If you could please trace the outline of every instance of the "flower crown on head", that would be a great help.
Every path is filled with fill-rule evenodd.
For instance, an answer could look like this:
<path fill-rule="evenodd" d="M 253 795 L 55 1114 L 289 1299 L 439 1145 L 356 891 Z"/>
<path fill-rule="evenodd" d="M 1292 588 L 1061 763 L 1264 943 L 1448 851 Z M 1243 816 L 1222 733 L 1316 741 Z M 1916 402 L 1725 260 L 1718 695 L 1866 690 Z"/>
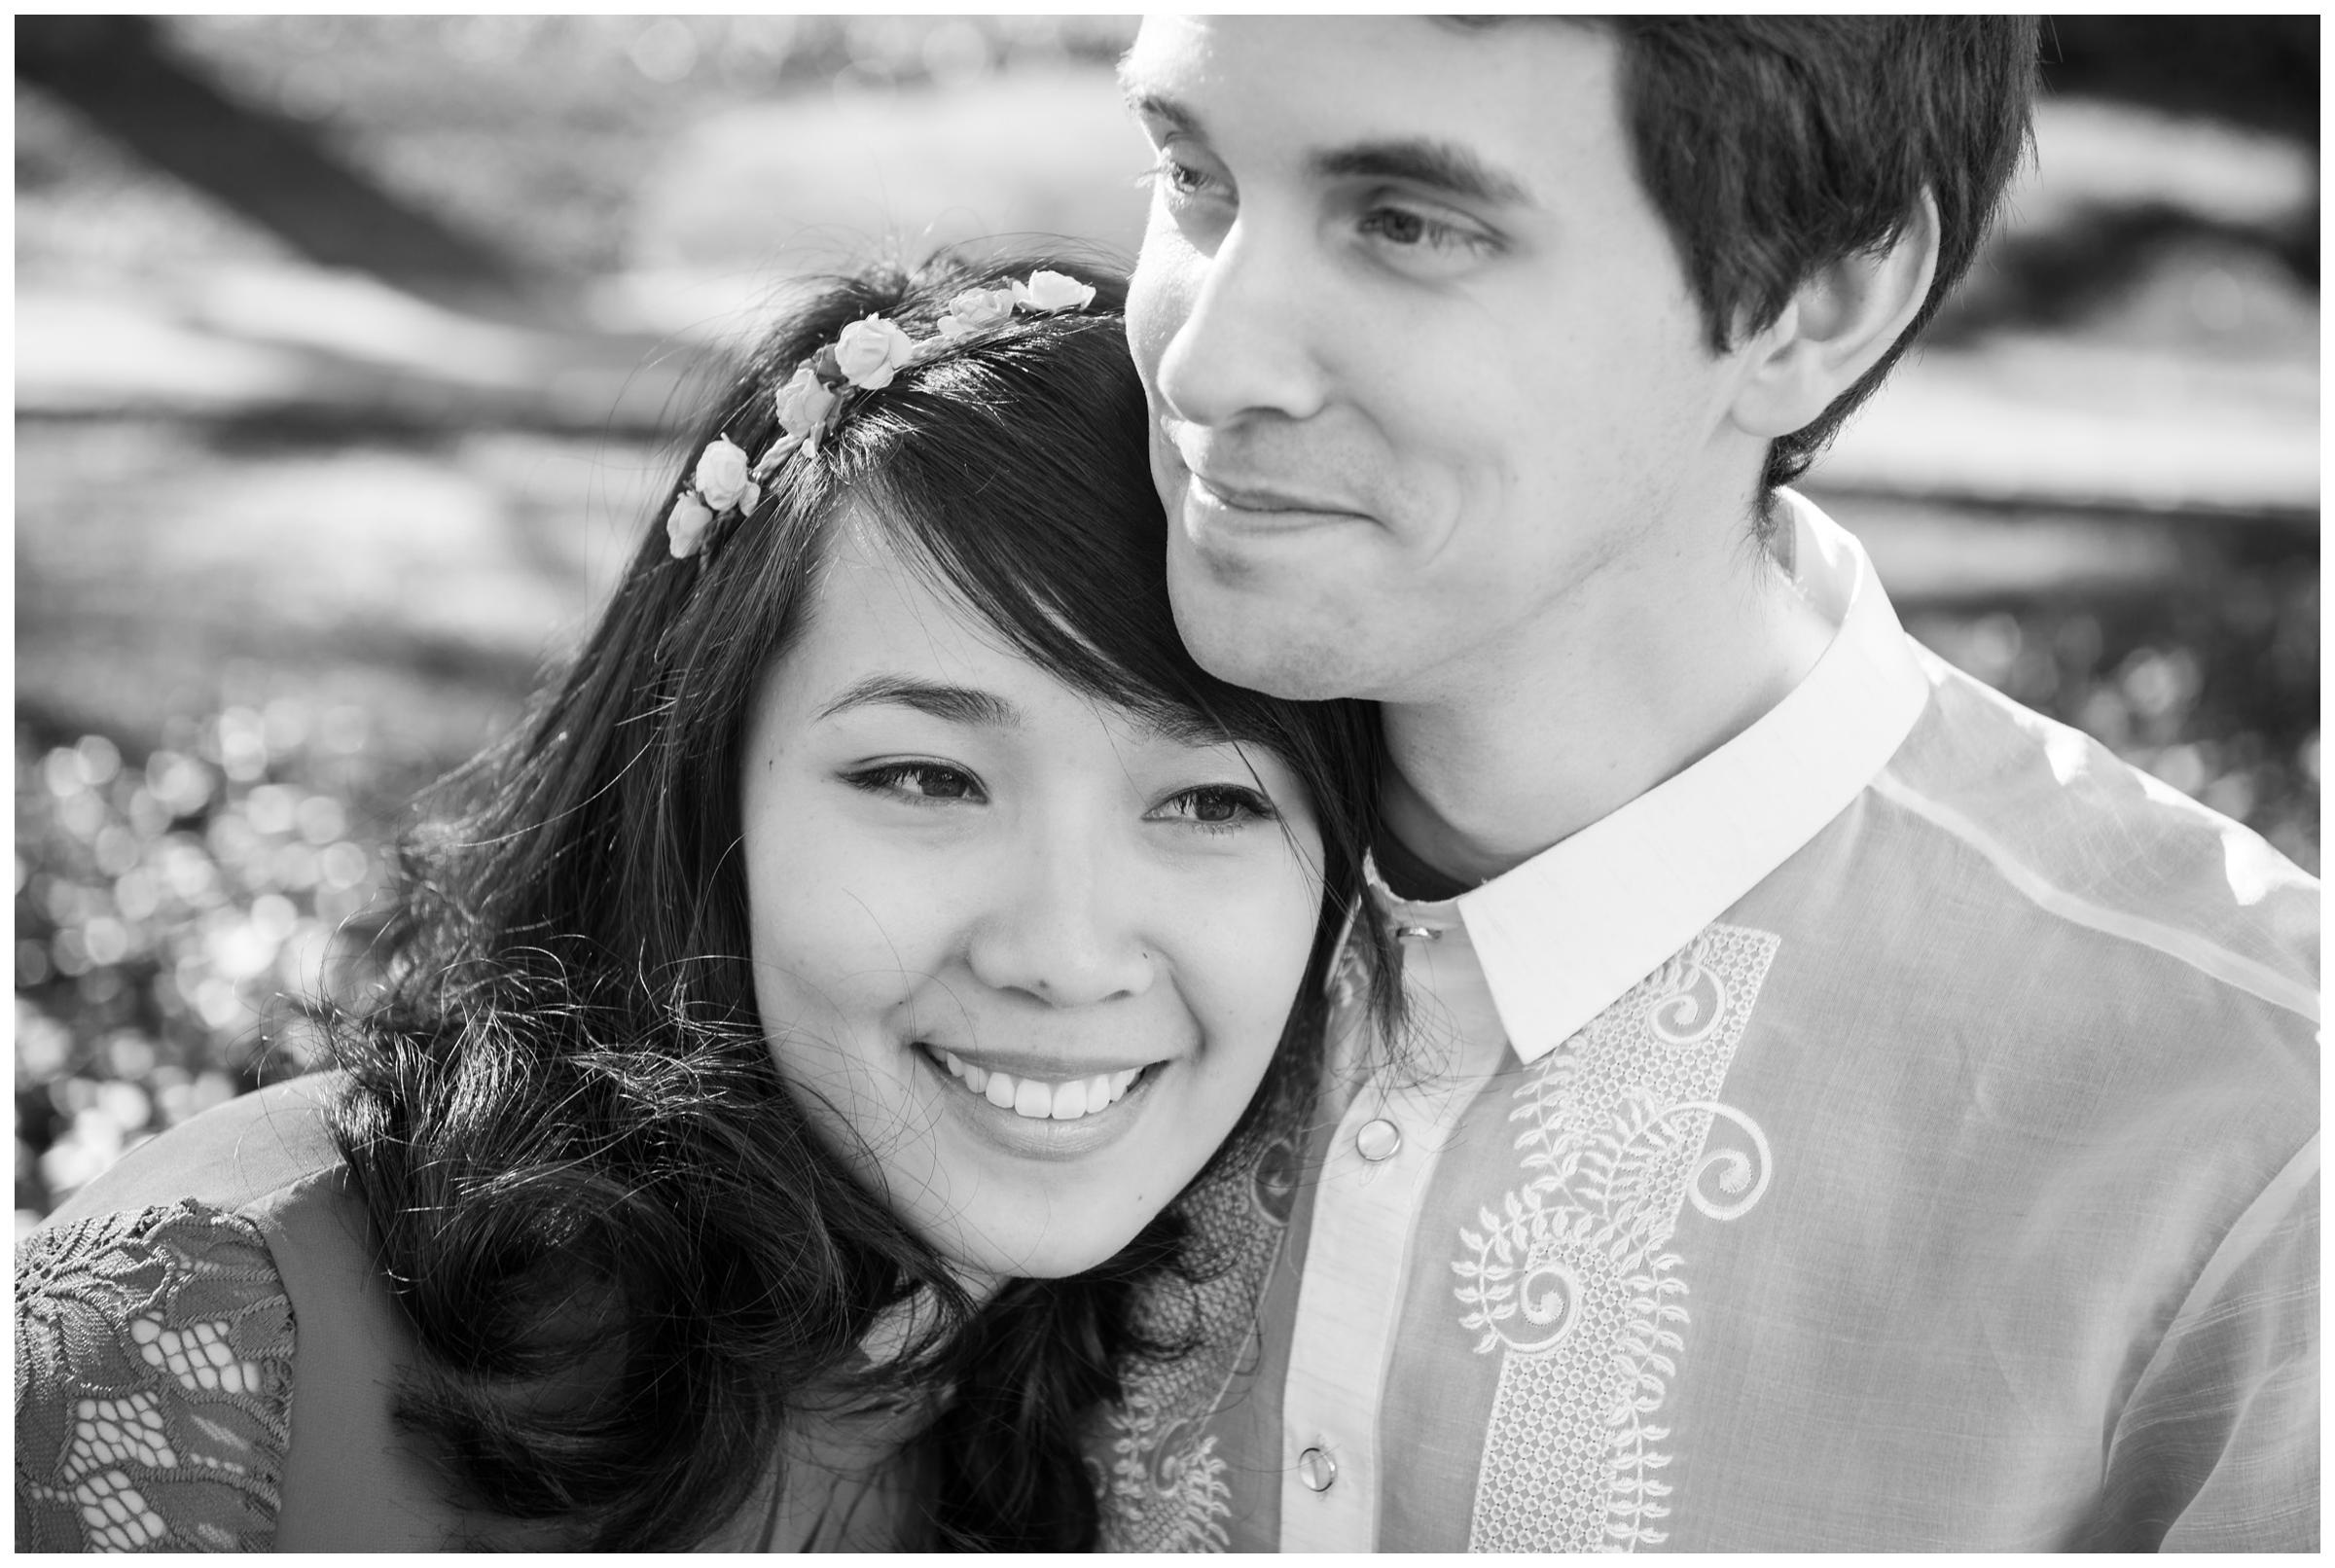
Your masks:
<path fill-rule="evenodd" d="M 764 482 L 796 451 L 815 452 L 821 441 L 836 428 L 855 392 L 886 388 L 901 370 L 923 364 L 1009 322 L 1017 310 L 1039 316 L 1080 309 L 1092 303 L 1096 289 L 1064 274 L 1042 269 L 1005 285 L 965 289 L 951 299 L 934 337 L 916 342 L 896 323 L 878 313 L 847 324 L 836 340 L 801 363 L 773 395 L 781 435 L 750 466 L 745 451 L 721 435 L 708 445 L 666 515 L 665 525 L 671 558 L 687 558 L 700 553 L 713 524 L 733 512 L 748 516 L 761 504 Z"/>

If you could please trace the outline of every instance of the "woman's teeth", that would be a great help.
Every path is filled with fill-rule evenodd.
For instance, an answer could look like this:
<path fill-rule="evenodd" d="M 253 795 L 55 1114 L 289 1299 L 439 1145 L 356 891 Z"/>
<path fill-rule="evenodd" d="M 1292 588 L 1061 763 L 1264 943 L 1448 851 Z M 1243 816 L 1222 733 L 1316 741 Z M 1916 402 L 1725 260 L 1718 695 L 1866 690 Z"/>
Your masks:
<path fill-rule="evenodd" d="M 1073 1120 L 1101 1111 L 1124 1095 L 1142 1068 L 1056 1083 L 1032 1078 L 1019 1078 L 965 1062 L 945 1050 L 940 1054 L 950 1075 L 963 1082 L 970 1090 L 984 1095 L 990 1103 L 1029 1119 Z"/>

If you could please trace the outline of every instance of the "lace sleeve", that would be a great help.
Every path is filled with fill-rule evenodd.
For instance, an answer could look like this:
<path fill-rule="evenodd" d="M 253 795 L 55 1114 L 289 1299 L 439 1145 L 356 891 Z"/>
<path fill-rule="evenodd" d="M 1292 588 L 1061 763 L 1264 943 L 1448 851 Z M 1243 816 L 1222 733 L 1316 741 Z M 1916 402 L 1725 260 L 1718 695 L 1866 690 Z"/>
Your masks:
<path fill-rule="evenodd" d="M 289 1424 L 294 1329 L 288 1298 L 260 1231 L 249 1220 L 190 1200 L 34 1231 L 20 1241 L 16 1264 L 16 1382 L 17 1548 L 20 1550 L 266 1550 L 273 1540 Z"/>

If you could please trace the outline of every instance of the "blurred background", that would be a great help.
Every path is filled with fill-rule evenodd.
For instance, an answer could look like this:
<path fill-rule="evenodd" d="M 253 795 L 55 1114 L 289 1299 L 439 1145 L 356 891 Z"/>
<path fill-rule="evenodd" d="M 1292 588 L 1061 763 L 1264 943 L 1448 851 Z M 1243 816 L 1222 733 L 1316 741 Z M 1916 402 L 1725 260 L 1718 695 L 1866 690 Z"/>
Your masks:
<path fill-rule="evenodd" d="M 1025 229 L 1086 236 L 1132 253 L 1141 227 L 1144 145 L 1119 109 L 1109 68 L 1133 27 L 1118 18 L 19 17 L 16 22 L 16 1205 L 19 1229 L 137 1140 L 309 1059 L 308 998 L 361 995 L 389 843 L 415 791 L 512 723 L 538 673 L 577 636 L 680 461 L 674 430 L 787 276 L 869 255 Z M 1808 489 L 1866 541 L 1908 624 L 1945 657 L 2256 830 L 2313 873 L 2318 870 L 2318 22 L 2315 17 L 2052 19 L 2034 159 L 1961 300 L 1814 475 Z"/>

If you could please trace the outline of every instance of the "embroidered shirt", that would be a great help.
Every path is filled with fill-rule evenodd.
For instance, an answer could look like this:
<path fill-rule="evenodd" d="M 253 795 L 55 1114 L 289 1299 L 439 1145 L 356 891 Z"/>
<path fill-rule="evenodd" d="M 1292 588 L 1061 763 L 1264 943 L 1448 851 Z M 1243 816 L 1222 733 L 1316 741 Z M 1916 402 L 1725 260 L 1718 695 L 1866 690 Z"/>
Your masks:
<path fill-rule="evenodd" d="M 1196 1196 L 1195 1217 L 1232 1265 L 1202 1287 L 1145 1303 L 1158 1320 L 1198 1326 L 1203 1347 L 1178 1364 L 1130 1367 L 1128 1398 L 1094 1440 L 1109 1542 L 1134 1549 L 1338 1550 L 2313 1548 L 2317 1535 L 2317 886 L 2258 838 L 1945 665 L 1906 637 L 1854 540 L 1794 496 L 1796 585 L 1840 629 L 1804 683 L 1746 731 L 1631 804 L 1485 886 L 1441 903 L 1405 903 L 1378 882 L 1363 915 L 1395 927 L 1415 1023 L 1398 1054 L 1370 1049 L 1352 951 L 1335 982 L 1332 1071 L 1315 1124 L 1266 1163 Z"/>

